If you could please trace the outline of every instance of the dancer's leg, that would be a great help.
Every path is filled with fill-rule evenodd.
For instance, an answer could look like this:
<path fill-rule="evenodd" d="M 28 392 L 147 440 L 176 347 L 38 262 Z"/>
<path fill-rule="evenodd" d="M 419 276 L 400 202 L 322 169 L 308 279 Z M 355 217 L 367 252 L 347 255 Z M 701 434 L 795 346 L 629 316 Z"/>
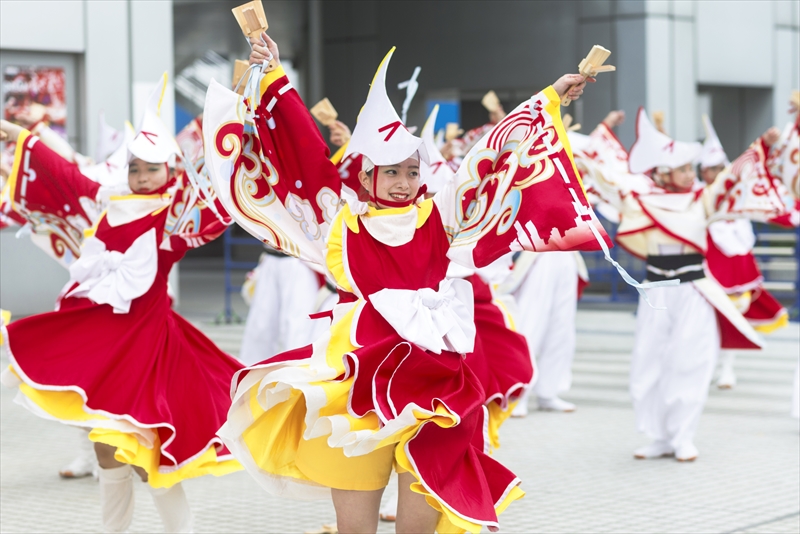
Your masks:
<path fill-rule="evenodd" d="M 377 531 L 380 504 L 382 495 L 384 490 L 361 491 L 332 489 L 332 496 L 337 518 L 337 526 L 340 534 L 371 534 Z"/>
<path fill-rule="evenodd" d="M 154 488 L 148 485 L 149 490 L 163 523 L 165 532 L 170 533 L 192 533 L 192 528 L 193 518 L 189 504 L 181 484 L 179 483 L 169 488 Z"/>
<path fill-rule="evenodd" d="M 102 523 L 103 531 L 108 533 L 125 532 L 131 524 L 134 508 L 133 471 L 130 465 L 116 461 L 113 456 L 115 448 L 104 444 L 94 443 L 99 465 L 99 481 L 101 497 Z"/>
<path fill-rule="evenodd" d="M 427 503 L 424 496 L 411 490 L 410 486 L 416 482 L 415 476 L 408 472 L 398 474 L 398 510 L 395 530 L 399 534 L 433 534 L 438 523 L 440 514 Z"/>

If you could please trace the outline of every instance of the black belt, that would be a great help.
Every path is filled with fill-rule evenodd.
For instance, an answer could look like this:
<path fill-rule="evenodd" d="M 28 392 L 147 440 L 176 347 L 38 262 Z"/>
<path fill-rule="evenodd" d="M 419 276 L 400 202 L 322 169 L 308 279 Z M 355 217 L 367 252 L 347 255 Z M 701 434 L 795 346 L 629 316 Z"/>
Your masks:
<path fill-rule="evenodd" d="M 685 254 L 683 255 L 668 255 L 648 256 L 647 261 L 647 281 L 653 281 L 678 280 L 682 283 L 700 279 L 706 276 L 703 265 L 704 259 L 703 254 Z"/>

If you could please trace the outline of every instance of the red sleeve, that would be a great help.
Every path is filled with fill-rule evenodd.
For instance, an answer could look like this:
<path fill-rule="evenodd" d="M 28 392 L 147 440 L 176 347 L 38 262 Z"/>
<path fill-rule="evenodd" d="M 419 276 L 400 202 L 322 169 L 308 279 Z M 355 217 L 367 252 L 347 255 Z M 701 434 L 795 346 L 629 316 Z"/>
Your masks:
<path fill-rule="evenodd" d="M 177 252 L 199 247 L 217 238 L 232 224 L 232 220 L 219 200 L 215 196 L 213 200 L 219 216 L 201 199 L 194 193 L 193 188 L 184 172 L 178 178 L 180 186 L 174 194 L 169 209 L 165 231 L 164 241 L 168 242 L 169 249 Z"/>
<path fill-rule="evenodd" d="M 33 213 L 40 213 L 59 218 L 83 219 L 86 227 L 90 227 L 94 221 L 95 213 L 87 213 L 87 203 L 94 204 L 100 185 L 82 174 L 76 164 L 67 161 L 49 148 L 26 130 L 20 134 L 17 143 L 12 171 L 9 177 L 9 197 L 12 206 L 12 210 L 26 218 Z M 81 221 L 71 223 L 81 227 Z"/>
<path fill-rule="evenodd" d="M 24 221 L 30 224 L 31 231 L 39 237 L 33 241 L 58 262 L 67 267 L 79 256 L 84 230 L 91 227 L 100 214 L 96 199 L 100 185 L 80 173 L 77 165 L 64 159 L 25 130 L 18 137 L 12 170 L 2 196 L 2 208 L 6 215 L 13 218 L 17 222 Z"/>
<path fill-rule="evenodd" d="M 256 111 L 256 125 L 263 155 L 274 166 L 274 175 L 267 177 L 271 187 L 284 206 L 288 195 L 292 194 L 311 204 L 318 222 L 324 222 L 323 209 L 317 201 L 319 191 L 326 187 L 339 196 L 341 188 L 341 180 L 336 168 L 329 159 L 330 152 L 307 108 L 285 75 L 279 70 L 268 74 L 261 82 L 261 98 Z"/>

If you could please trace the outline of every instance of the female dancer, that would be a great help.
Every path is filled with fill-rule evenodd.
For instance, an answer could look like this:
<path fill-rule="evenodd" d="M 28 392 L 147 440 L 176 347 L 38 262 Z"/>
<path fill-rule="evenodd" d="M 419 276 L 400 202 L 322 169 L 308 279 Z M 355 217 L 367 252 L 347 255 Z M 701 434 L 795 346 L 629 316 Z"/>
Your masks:
<path fill-rule="evenodd" d="M 280 68 L 278 47 L 264 34 L 268 48 L 255 43 L 250 63 L 266 65 L 274 58 L 279 67 L 260 76 L 251 76 L 246 100 L 213 82 L 207 95 L 204 131 L 210 175 L 218 195 L 239 224 L 271 245 L 324 266 L 340 294 L 329 332 L 310 346 L 277 356 L 236 374 L 232 408 L 220 435 L 251 474 L 269 491 L 308 498 L 332 495 L 340 532 L 375 532 L 380 498 L 393 466 L 399 473 L 398 532 L 498 530 L 497 514 L 522 494 L 517 477 L 486 454 L 484 392 L 479 379 L 463 360 L 476 346 L 471 285 L 463 280 L 444 280 L 451 259 L 471 268 L 482 267 L 513 250 L 595 249 L 605 236 L 591 215 L 569 152 L 558 112 L 561 94 L 581 95 L 584 77 L 569 74 L 516 109 L 477 145 L 453 181 L 431 199 L 421 200 L 420 164 L 429 160 L 422 140 L 407 132 L 386 95 L 385 77 L 391 51 L 380 65 L 347 151 L 362 154 L 361 186 L 369 193 L 369 203 L 350 198 L 338 212 L 341 181 L 314 123 Z"/>
<path fill-rule="evenodd" d="M 88 224 L 78 258 L 70 267 L 71 280 L 62 293 L 57 311 L 21 319 L 7 326 L 10 367 L 3 374 L 3 384 L 19 387 L 18 401 L 39 416 L 88 429 L 99 461 L 103 527 L 106 532 L 124 532 L 131 523 L 134 501 L 132 474 L 135 470 L 150 489 L 167 532 L 190 532 L 192 517 L 180 481 L 207 474 L 222 475 L 241 468 L 215 435 L 229 406 L 229 380 L 241 366 L 171 309 L 167 288 L 168 272 L 189 248 L 200 246 L 221 234 L 229 220 L 211 195 L 200 198 L 197 179 L 192 186 L 187 175 L 173 176 L 167 163 L 181 153 L 157 115 L 159 104 L 167 77 L 152 96 L 138 133 L 129 145 L 128 194 L 104 198 L 104 190 L 26 131 L 4 122 L 2 128 L 17 139 L 17 150 L 9 187 L 13 208 L 26 217 L 53 220 L 72 218 Z M 98 218 L 86 220 L 90 206 L 106 206 Z"/>

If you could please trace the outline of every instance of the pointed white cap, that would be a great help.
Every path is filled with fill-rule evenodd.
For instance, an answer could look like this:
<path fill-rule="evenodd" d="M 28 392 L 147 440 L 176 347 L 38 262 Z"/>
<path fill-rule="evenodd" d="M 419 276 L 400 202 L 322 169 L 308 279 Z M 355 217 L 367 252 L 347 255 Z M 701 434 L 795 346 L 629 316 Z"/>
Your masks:
<path fill-rule="evenodd" d="M 706 133 L 706 137 L 704 141 L 700 158 L 700 164 L 701 168 L 707 168 L 722 165 L 726 166 L 730 163 L 720 142 L 712 123 L 707 115 L 703 115 L 702 119 Z"/>
<path fill-rule="evenodd" d="M 104 111 L 100 111 L 99 117 L 98 138 L 95 153 L 95 161 L 100 162 L 104 161 L 110 157 L 126 140 L 125 132 L 117 130 L 106 123 Z"/>
<path fill-rule="evenodd" d="M 441 190 L 448 181 L 453 179 L 454 173 L 437 147 L 434 135 L 434 131 L 439 109 L 439 104 L 435 105 L 424 126 L 421 133 L 421 137 L 429 159 L 429 163 L 421 162 L 421 173 L 423 182 L 427 187 L 427 193 L 435 193 Z"/>
<path fill-rule="evenodd" d="M 411 134 L 402 122 L 388 97 L 386 90 L 386 73 L 388 65 L 395 48 L 393 47 L 380 64 L 373 80 L 366 102 L 361 111 L 344 157 L 354 153 L 360 153 L 376 165 L 391 165 L 400 163 L 418 152 L 422 162 L 428 162 L 428 154 L 421 139 Z"/>
<path fill-rule="evenodd" d="M 690 143 L 675 141 L 665 134 L 658 131 L 650 121 L 644 109 L 640 107 L 637 117 L 637 138 L 631 149 L 629 157 L 629 171 L 635 174 L 644 173 L 658 167 L 678 168 L 688 163 L 695 163 L 699 157 L 702 147 L 699 142 Z"/>
<path fill-rule="evenodd" d="M 160 109 L 167 83 L 167 74 L 164 73 L 159 84 L 151 93 L 146 104 L 143 115 L 136 130 L 136 134 L 132 142 L 128 143 L 128 150 L 130 154 L 129 161 L 133 156 L 149 163 L 165 163 L 177 156 L 181 155 L 180 148 L 172 135 L 160 118 Z"/>

